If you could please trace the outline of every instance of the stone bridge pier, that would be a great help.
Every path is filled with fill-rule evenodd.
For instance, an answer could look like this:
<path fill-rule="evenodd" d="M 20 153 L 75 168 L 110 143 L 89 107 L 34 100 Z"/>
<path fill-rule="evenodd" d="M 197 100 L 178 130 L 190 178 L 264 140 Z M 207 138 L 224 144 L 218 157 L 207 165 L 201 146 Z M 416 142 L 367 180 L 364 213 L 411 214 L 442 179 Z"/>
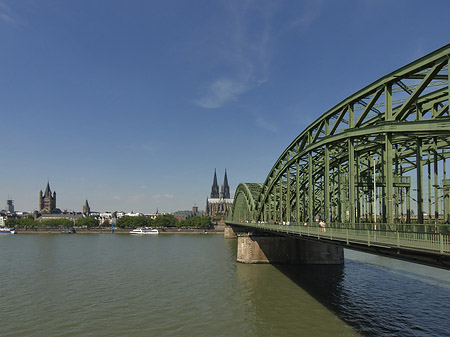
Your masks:
<path fill-rule="evenodd" d="M 225 239 L 237 238 L 238 242 L 237 253 L 237 262 L 253 264 L 260 263 L 289 264 L 344 264 L 344 255 L 342 247 L 325 243 L 283 236 L 274 235 L 258 231 L 228 226 L 226 226 L 224 234 Z"/>

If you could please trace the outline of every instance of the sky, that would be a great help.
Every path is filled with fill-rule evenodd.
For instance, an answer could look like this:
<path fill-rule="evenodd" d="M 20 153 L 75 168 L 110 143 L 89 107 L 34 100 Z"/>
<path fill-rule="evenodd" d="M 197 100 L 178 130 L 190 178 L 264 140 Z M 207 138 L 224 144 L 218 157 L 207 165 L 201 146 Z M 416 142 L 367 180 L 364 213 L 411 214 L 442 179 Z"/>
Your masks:
<path fill-rule="evenodd" d="M 13 199 L 17 211 L 37 210 L 39 190 L 44 190 L 48 181 L 57 195 L 57 207 L 63 210 L 81 211 L 86 198 L 93 211 L 166 212 L 191 209 L 195 205 L 204 210 L 216 169 L 220 186 L 226 169 L 232 194 L 240 182 L 264 182 L 273 165 L 284 150 L 306 127 L 325 112 L 358 90 L 410 62 L 450 43 L 450 2 L 433 0 L 295 0 L 290 1 L 204 0 L 177 1 L 173 0 L 0 0 L 0 139 L 2 150 L 0 169 L 0 209 L 5 208 L 7 199 Z"/>

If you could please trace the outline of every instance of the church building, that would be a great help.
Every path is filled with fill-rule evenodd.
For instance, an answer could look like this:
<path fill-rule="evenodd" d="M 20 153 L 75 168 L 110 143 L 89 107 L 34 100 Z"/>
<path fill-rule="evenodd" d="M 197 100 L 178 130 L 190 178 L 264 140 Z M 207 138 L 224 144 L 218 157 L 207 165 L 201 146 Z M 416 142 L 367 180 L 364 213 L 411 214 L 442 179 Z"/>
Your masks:
<path fill-rule="evenodd" d="M 206 207 L 206 214 L 210 216 L 215 216 L 218 214 L 225 215 L 227 211 L 232 205 L 234 200 L 230 196 L 230 189 L 228 184 L 227 173 L 225 169 L 224 181 L 219 193 L 219 187 L 217 181 L 216 169 L 214 173 L 213 183 L 210 196 L 207 200 Z"/>
<path fill-rule="evenodd" d="M 39 213 L 48 214 L 58 213 L 58 209 L 56 207 L 56 191 L 52 194 L 48 181 L 44 195 L 41 189 L 39 196 Z"/>
<path fill-rule="evenodd" d="M 90 208 L 87 198 L 85 202 L 85 203 L 82 208 L 82 213 L 86 215 L 87 216 L 89 216 L 91 211 L 90 212 Z"/>

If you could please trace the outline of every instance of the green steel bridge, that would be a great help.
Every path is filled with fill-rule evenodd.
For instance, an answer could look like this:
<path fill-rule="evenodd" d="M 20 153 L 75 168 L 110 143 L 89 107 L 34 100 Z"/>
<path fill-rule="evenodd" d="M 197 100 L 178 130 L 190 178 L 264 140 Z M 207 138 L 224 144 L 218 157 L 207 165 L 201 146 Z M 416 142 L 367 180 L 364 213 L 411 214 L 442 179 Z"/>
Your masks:
<path fill-rule="evenodd" d="M 264 183 L 241 183 L 236 191 L 233 205 L 226 216 L 228 224 L 339 244 L 352 248 L 376 252 L 450 268 L 450 179 L 447 179 L 446 161 L 450 154 L 450 118 L 449 107 L 450 85 L 449 77 L 450 44 L 439 49 L 383 77 L 355 93 L 324 113 L 303 131 L 284 151 L 273 166 Z M 318 225 L 323 220 L 325 227 Z"/>

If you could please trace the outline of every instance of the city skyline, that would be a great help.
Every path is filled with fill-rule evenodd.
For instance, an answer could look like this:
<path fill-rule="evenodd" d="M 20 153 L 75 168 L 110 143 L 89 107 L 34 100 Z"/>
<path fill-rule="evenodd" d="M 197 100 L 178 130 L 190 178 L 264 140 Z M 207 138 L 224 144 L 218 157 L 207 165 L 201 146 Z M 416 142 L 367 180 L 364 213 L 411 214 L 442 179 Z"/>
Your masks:
<path fill-rule="evenodd" d="M 87 198 L 94 210 L 117 210 L 140 212 L 167 212 L 205 206 L 214 169 L 219 173 L 219 182 L 226 168 L 232 195 L 240 182 L 263 182 L 276 160 L 297 135 L 313 121 L 351 94 L 388 73 L 450 42 L 446 7 L 450 7 L 446 1 L 308 1 L 191 1 L 129 1 L 69 2 L 0 0 L 0 32 L 2 75 L 0 79 L 2 128 L 0 135 L 5 155 L 0 166 L 0 200 L 14 199 L 16 210 L 31 211 L 38 208 L 38 193 L 48 181 L 58 194 L 58 209 L 80 209 Z"/>
<path fill-rule="evenodd" d="M 11 212 L 33 212 L 35 211 L 41 213 L 54 213 L 55 211 L 62 212 L 71 212 L 86 213 L 85 209 L 90 209 L 88 198 L 84 200 L 83 204 L 80 211 L 75 207 L 60 209 L 57 207 L 56 200 L 56 190 L 51 191 L 50 181 L 47 181 L 45 192 L 41 189 L 39 193 L 39 199 L 37 203 L 37 207 L 33 209 L 15 210 Z M 225 198 L 230 198 L 230 194 L 227 177 L 226 169 L 225 168 L 224 182 L 221 186 L 221 193 L 220 199 Z M 8 198 L 5 202 L 7 207 L 3 210 L 9 212 L 9 207 L 13 207 L 15 201 L 8 196 Z M 158 213 L 158 207 L 156 211 L 146 210 L 146 214 Z M 117 210 L 111 210 L 96 210 L 96 212 L 109 211 L 119 211 Z M 216 170 L 215 169 L 214 174 L 215 183 L 217 184 Z M 48 205 L 44 206 L 46 198 L 49 198 Z M 197 204 L 193 204 L 192 208 L 199 208 Z M 136 213 L 144 213 L 142 210 Z M 53 206 L 50 206 L 51 202 L 53 202 Z M 132 214 L 135 211 L 131 211 Z M 177 211 L 182 211 L 180 210 L 174 210 Z M 43 208 L 47 207 L 47 209 Z"/>

